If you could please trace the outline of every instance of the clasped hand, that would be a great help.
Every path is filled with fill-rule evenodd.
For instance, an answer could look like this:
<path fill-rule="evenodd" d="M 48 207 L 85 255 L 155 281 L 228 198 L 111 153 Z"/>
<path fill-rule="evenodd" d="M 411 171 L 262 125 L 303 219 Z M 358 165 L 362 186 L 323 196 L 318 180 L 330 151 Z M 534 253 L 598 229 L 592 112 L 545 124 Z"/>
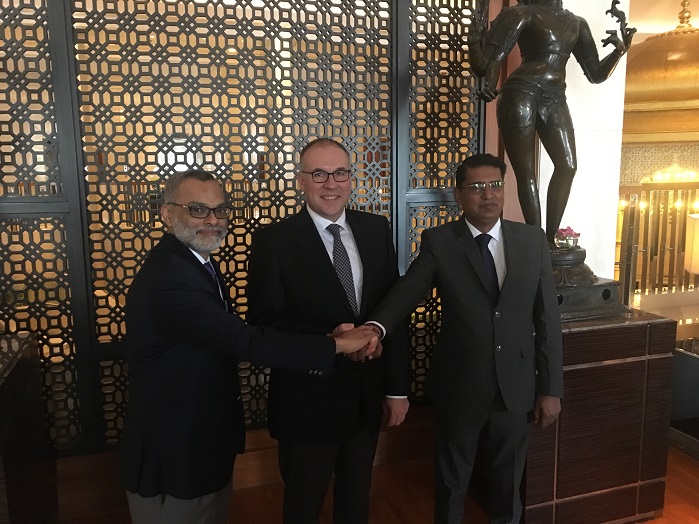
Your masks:
<path fill-rule="evenodd" d="M 371 360 L 380 356 L 382 352 L 382 346 L 377 333 L 377 328 L 370 325 L 363 325 L 355 327 L 353 323 L 344 323 L 337 326 L 330 335 L 335 339 L 338 353 L 343 353 L 349 358 L 354 361 L 360 361 Z M 341 349 L 340 344 L 352 340 L 352 345 L 347 346 L 348 350 L 344 350 L 345 346 Z M 366 340 L 364 344 L 359 344 L 362 340 Z"/>

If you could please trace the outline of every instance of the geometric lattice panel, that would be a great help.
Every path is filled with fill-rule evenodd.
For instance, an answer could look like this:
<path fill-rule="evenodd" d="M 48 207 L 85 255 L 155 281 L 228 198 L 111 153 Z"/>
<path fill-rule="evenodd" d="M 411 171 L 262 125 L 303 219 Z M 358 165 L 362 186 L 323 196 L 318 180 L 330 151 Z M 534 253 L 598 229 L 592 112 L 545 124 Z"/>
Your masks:
<path fill-rule="evenodd" d="M 620 185 L 639 185 L 643 178 L 652 176 L 657 171 L 664 170 L 673 164 L 677 164 L 682 168 L 699 172 L 699 143 L 695 142 L 679 143 L 635 144 L 624 144 L 622 148 Z"/>
<path fill-rule="evenodd" d="M 125 294 L 147 251 L 158 241 L 161 227 L 157 212 L 163 181 L 172 174 L 195 166 L 213 172 L 236 202 L 239 214 L 217 256 L 239 312 L 244 315 L 247 251 L 253 230 L 297 212 L 302 202 L 294 177 L 299 149 L 315 136 L 339 137 L 350 152 L 354 175 L 351 207 L 389 216 L 392 199 L 391 4 L 382 0 L 295 0 L 280 3 L 251 0 L 170 1 L 152 0 L 98 2 L 74 1 L 72 15 L 75 42 L 78 95 L 98 341 L 106 343 L 121 340 L 125 334 L 124 315 Z M 252 368 L 241 376 L 249 413 L 262 409 L 262 416 L 250 415 L 247 420 L 254 425 L 264 417 L 266 371 Z"/>
<path fill-rule="evenodd" d="M 43 389 L 47 410 L 49 433 L 54 444 L 58 447 L 66 446 L 77 436 L 80 429 L 78 411 L 75 352 L 67 262 L 65 225 L 62 218 L 0 218 L 0 259 L 2 266 L 0 277 L 0 331 L 9 334 L 37 333 L 43 372 Z"/>
<path fill-rule="evenodd" d="M 0 197 L 13 196 L 47 196 L 61 192 L 58 162 L 53 93 L 53 81 L 49 58 L 49 44 L 47 32 L 47 15 L 44 0 L 4 0 L 0 8 L 0 155 Z"/>
<path fill-rule="evenodd" d="M 124 424 L 125 409 L 128 399 L 128 364 L 123 360 L 104 360 L 99 362 L 100 372 L 100 382 L 102 397 L 101 402 L 105 427 L 104 443 L 108 445 L 114 445 L 118 444 Z"/>
<path fill-rule="evenodd" d="M 436 289 L 432 289 L 424 301 L 420 303 L 411 316 L 409 326 L 410 342 L 410 357 L 412 372 L 412 390 L 413 400 L 419 401 L 424 399 L 424 383 L 429 364 L 431 352 L 435 346 L 441 325 L 440 301 Z M 419 252 L 419 243 L 422 232 L 426 229 L 436 227 L 459 218 L 461 213 L 461 208 L 457 204 L 451 205 L 430 206 L 419 204 L 413 204 L 409 209 L 408 217 L 409 227 L 408 247 L 409 251 L 408 256 L 409 261 L 413 260 Z"/>
<path fill-rule="evenodd" d="M 469 58 L 466 40 L 468 28 L 465 22 L 470 16 L 476 0 L 455 0 L 451 1 L 413 0 L 411 4 L 410 64 L 409 68 L 410 84 L 410 165 L 408 190 L 453 187 L 453 170 L 465 157 L 477 152 L 479 127 L 477 95 L 477 80 L 469 71 Z"/>

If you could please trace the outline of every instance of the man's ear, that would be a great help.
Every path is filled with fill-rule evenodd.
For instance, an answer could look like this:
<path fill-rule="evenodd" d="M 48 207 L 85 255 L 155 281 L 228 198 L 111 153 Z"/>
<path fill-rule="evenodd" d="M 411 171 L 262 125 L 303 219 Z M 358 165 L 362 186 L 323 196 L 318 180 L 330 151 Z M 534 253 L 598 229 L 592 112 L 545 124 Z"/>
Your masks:
<path fill-rule="evenodd" d="M 166 204 L 165 204 L 161 206 L 160 211 L 161 218 L 168 228 L 168 230 L 171 226 L 172 219 L 170 206 Z"/>

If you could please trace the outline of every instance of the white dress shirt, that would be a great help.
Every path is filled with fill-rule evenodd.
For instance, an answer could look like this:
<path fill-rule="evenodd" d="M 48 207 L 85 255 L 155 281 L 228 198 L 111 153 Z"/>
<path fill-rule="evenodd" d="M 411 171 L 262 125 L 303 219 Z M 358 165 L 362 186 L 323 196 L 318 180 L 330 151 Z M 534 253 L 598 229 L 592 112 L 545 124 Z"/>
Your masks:
<path fill-rule="evenodd" d="M 504 241 L 502 237 L 501 224 L 500 218 L 495 225 L 487 232 L 492 238 L 488 244 L 488 248 L 493 256 L 495 264 L 499 288 L 503 288 L 502 287 L 507 271 L 504 248 Z M 474 238 L 483 233 L 463 218 L 466 224 Z"/>
<path fill-rule="evenodd" d="M 348 254 L 351 266 L 354 285 L 357 303 L 357 307 L 361 310 L 361 305 L 363 278 L 363 267 L 356 243 L 344 211 L 340 217 L 334 222 L 331 221 L 315 213 L 308 205 L 307 209 L 325 247 L 331 262 L 333 259 L 333 252 L 334 236 L 325 228 L 334 223 L 342 227 L 340 236 L 343 244 Z"/>

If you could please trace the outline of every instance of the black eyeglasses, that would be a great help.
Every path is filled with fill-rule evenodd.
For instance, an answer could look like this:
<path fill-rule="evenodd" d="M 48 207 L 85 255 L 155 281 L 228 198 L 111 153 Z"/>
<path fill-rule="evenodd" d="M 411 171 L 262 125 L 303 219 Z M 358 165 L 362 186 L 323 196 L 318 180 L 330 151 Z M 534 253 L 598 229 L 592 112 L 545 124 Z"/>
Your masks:
<path fill-rule="evenodd" d="M 497 181 L 483 182 L 477 182 L 469 184 L 462 185 L 460 189 L 463 190 L 467 190 L 471 193 L 479 194 L 484 192 L 487 186 L 491 191 L 496 192 L 501 191 L 504 186 L 504 180 L 495 180 Z"/>
<path fill-rule="evenodd" d="M 308 171 L 298 171 L 301 173 L 310 174 L 313 182 L 319 183 L 323 183 L 327 181 L 331 175 L 336 182 L 343 182 L 349 180 L 351 174 L 351 170 L 347 169 L 338 169 L 333 172 L 329 173 L 323 170 L 318 169 L 310 172 Z"/>
<path fill-rule="evenodd" d="M 232 213 L 232 208 L 228 206 L 223 206 L 212 208 L 200 204 L 186 205 L 179 204 L 172 202 L 167 202 L 166 205 L 172 205 L 188 209 L 190 215 L 194 218 L 203 219 L 207 218 L 212 211 L 217 219 L 226 219 L 230 217 Z"/>

